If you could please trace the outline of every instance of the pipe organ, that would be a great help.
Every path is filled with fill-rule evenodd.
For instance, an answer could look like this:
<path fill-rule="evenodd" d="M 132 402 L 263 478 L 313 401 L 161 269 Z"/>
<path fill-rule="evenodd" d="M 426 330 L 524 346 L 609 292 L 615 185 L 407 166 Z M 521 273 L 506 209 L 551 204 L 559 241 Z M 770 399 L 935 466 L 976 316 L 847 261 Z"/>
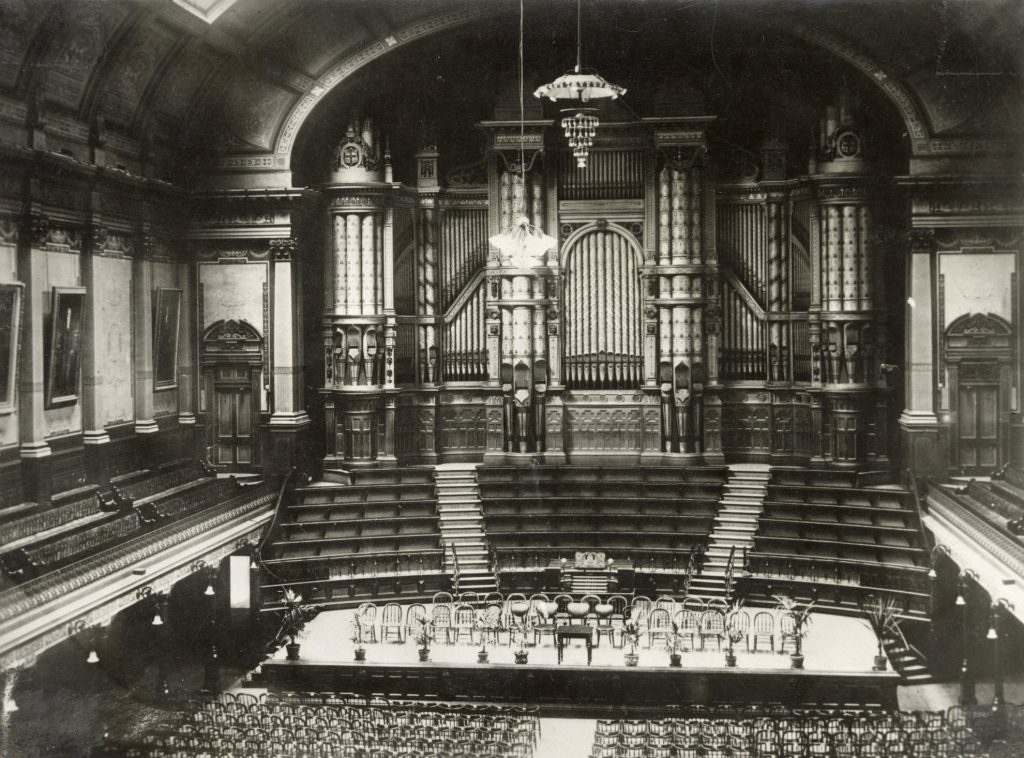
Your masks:
<path fill-rule="evenodd" d="M 697 115 L 609 123 L 598 135 L 587 168 L 579 169 L 551 121 L 483 121 L 489 144 L 482 161 L 439 176 L 439 152 L 431 145 L 418 152 L 416 187 L 392 183 L 373 128 L 355 119 L 336 150 L 333 183 L 323 186 L 332 230 L 324 261 L 324 388 L 328 410 L 328 455 L 347 462 L 473 460 L 535 455 L 551 462 L 612 453 L 665 461 L 740 459 L 859 466 L 885 462 L 889 389 L 878 379 L 888 334 L 878 266 L 886 221 L 876 213 L 884 188 L 870 179 L 851 108 L 844 124 L 835 119 L 806 176 L 788 177 L 785 144 L 770 140 L 753 156 L 715 155 L 705 136 L 713 118 Z M 524 219 L 558 241 L 533 260 L 500 253 L 487 239 Z"/>

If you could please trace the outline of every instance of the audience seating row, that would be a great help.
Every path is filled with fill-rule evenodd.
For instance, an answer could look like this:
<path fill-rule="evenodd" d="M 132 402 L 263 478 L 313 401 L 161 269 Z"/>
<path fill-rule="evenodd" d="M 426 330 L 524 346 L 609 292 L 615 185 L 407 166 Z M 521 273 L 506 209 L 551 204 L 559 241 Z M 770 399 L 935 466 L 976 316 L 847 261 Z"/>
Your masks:
<path fill-rule="evenodd" d="M 379 756 L 493 756 L 497 758 L 531 758 L 539 735 L 539 720 L 534 716 L 511 710 L 493 711 L 455 709 L 432 703 L 429 707 L 394 705 L 309 705 L 240 696 L 192 702 L 175 725 L 149 729 L 138 741 L 109 741 L 107 753 L 144 756 L 167 755 L 202 755 L 286 758 L 293 756 Z"/>
<path fill-rule="evenodd" d="M 760 716 L 755 713 L 723 715 L 698 716 L 650 721 L 620 721 L 598 720 L 590 758 L 726 758 L 852 758 L 856 757 L 899 758 L 947 758 L 965 756 L 980 757 L 996 754 L 1024 731 L 1023 709 L 1016 706 L 1002 706 L 1002 732 L 998 741 L 984 735 L 985 722 L 992 721 L 992 707 L 979 718 L 958 706 L 947 711 L 920 712 L 906 711 L 852 715 L 839 713 L 815 715 L 788 713 L 783 709 L 774 709 Z"/>

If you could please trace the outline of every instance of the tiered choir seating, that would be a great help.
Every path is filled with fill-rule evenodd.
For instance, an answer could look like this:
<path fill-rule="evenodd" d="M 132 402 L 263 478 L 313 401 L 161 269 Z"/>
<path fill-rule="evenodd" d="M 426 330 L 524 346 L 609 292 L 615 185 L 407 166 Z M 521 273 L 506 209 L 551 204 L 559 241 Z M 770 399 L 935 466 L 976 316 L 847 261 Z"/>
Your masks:
<path fill-rule="evenodd" d="M 265 562 L 271 572 L 271 588 L 294 584 L 307 584 L 305 592 L 322 602 L 338 604 L 380 596 L 428 596 L 435 591 L 447 588 L 433 473 L 429 467 L 328 473 L 328 480 L 298 488 L 273 541 L 270 556 Z"/>
<path fill-rule="evenodd" d="M 658 566 L 685 564 L 685 557 L 692 547 L 705 546 L 713 524 L 726 472 L 723 468 L 627 467 L 588 467 L 570 466 L 490 466 L 478 468 L 478 480 L 487 536 L 503 569 L 529 568 L 542 560 L 572 556 L 575 551 L 596 550 L 617 558 L 655 559 Z"/>
<path fill-rule="evenodd" d="M 811 713 L 790 711 L 784 708 L 731 708 L 721 706 L 695 709 L 692 716 L 648 721 L 598 720 L 590 758 L 780 758 L 897 758 L 978 758 L 1001 755 L 1024 733 L 1024 708 L 1004 705 L 997 715 L 987 706 L 983 710 L 957 706 L 945 711 L 911 711 L 847 714 L 832 712 Z M 1000 735 L 989 734 L 995 715 L 1002 716 L 1004 729 Z"/>
<path fill-rule="evenodd" d="M 902 598 L 907 613 L 925 613 L 928 595 L 928 552 L 913 494 L 894 487 L 867 487 L 863 475 L 853 472 L 774 469 L 752 550 L 747 556 L 746 568 L 756 577 L 805 585 L 802 592 L 827 590 L 834 593 L 830 601 L 834 606 L 857 605 L 865 592 L 884 591 Z"/>
<path fill-rule="evenodd" d="M 140 740 L 126 741 L 109 740 L 104 754 L 145 758 L 212 755 L 221 758 L 290 758 L 294 756 L 333 756 L 357 758 L 390 758 L 401 755 L 411 758 L 455 758 L 489 756 L 496 758 L 531 758 L 541 729 L 534 709 L 437 703 L 429 704 L 374 699 L 370 704 L 357 699 L 328 695 L 287 695 L 273 697 L 226 693 L 218 698 L 192 702 L 173 723 L 148 730 Z"/>
<path fill-rule="evenodd" d="M 45 532 L 62 528 L 85 519 L 102 517 L 94 486 L 89 486 L 55 496 L 50 508 L 42 510 L 37 509 L 30 515 L 24 515 L 0 523 L 0 550 L 4 550 L 17 543 Z"/>
<path fill-rule="evenodd" d="M 34 577 L 78 561 L 106 548 L 123 543 L 145 529 L 185 517 L 228 499 L 237 493 L 239 485 L 232 479 L 218 479 L 196 462 L 184 462 L 166 468 L 132 474 L 123 488 L 113 483 L 110 497 L 98 496 L 93 487 L 74 491 L 75 499 L 67 499 L 67 494 L 58 496 L 53 507 L 0 526 L 0 534 L 4 535 L 0 565 L 9 577 L 19 580 Z"/>
<path fill-rule="evenodd" d="M 1007 467 L 1004 472 L 988 481 L 971 480 L 964 490 L 955 493 L 956 498 L 978 516 L 984 519 L 1004 533 L 1024 544 L 1024 483 L 1024 473 Z"/>

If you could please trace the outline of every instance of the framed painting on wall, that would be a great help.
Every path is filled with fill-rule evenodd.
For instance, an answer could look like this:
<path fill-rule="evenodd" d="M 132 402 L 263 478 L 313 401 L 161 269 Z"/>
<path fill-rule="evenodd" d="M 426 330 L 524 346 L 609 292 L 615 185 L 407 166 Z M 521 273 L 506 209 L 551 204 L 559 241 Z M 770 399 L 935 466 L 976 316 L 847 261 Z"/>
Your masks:
<path fill-rule="evenodd" d="M 46 408 L 52 408 L 76 404 L 79 397 L 83 336 L 83 321 L 86 292 L 85 288 L 53 287 L 47 348 L 46 379 Z"/>
<path fill-rule="evenodd" d="M 154 351 L 154 389 L 169 389 L 177 386 L 177 365 L 181 299 L 182 293 L 181 289 L 158 288 L 156 292 L 153 343 Z"/>
<path fill-rule="evenodd" d="M 20 350 L 20 332 L 23 283 L 6 283 L 0 285 L 0 414 L 12 412 L 15 408 L 18 373 L 18 362 Z"/>

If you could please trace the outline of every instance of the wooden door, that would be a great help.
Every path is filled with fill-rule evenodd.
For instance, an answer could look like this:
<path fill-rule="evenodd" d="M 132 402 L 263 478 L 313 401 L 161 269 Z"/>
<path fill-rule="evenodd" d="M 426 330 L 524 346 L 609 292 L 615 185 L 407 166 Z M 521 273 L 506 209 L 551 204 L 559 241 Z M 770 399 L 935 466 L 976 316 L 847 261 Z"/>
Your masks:
<path fill-rule="evenodd" d="M 960 384 L 958 403 L 959 444 L 959 459 L 961 471 L 966 475 L 984 475 L 993 472 L 999 465 L 998 417 L 999 409 L 999 386 L 995 384 L 972 383 L 968 382 Z"/>
<path fill-rule="evenodd" d="M 251 387 L 242 385 L 219 385 L 215 391 L 216 449 L 216 465 L 248 465 L 253 463 L 253 408 Z"/>

